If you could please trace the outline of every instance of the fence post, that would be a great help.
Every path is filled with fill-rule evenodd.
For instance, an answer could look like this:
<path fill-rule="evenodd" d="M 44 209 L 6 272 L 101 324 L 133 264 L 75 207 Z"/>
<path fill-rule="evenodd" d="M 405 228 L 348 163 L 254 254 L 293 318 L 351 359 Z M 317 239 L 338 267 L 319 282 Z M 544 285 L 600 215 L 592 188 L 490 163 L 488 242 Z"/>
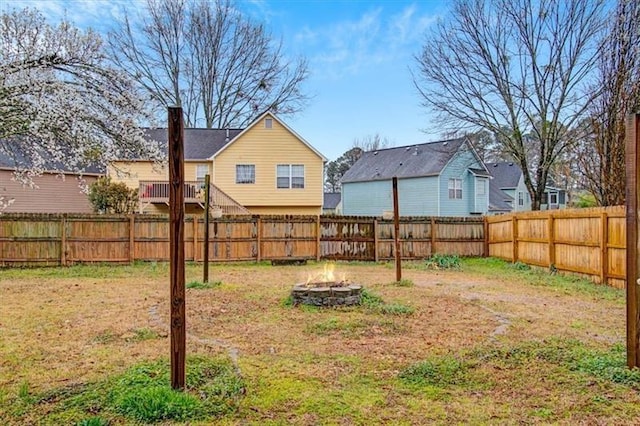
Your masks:
<path fill-rule="evenodd" d="M 66 258 L 66 215 L 65 213 L 62 217 L 61 222 L 61 245 L 60 262 L 61 266 L 66 266 L 67 263 Z"/>
<path fill-rule="evenodd" d="M 514 215 L 512 218 L 512 229 L 513 249 L 513 253 L 512 255 L 513 259 L 513 263 L 516 263 L 518 260 L 518 225 L 517 221 L 518 221 L 517 217 Z"/>
<path fill-rule="evenodd" d="M 320 261 L 321 255 L 321 228 L 320 215 L 317 216 L 316 227 L 316 261 Z"/>
<path fill-rule="evenodd" d="M 434 255 L 436 252 L 436 224 L 435 217 L 431 216 L 430 220 L 431 236 L 431 248 L 430 246 L 431 255 Z"/>
<path fill-rule="evenodd" d="M 489 257 L 490 251 L 489 230 L 489 226 L 488 217 L 484 216 L 483 220 L 484 236 L 484 240 L 483 257 Z"/>
<path fill-rule="evenodd" d="M 262 260 L 261 246 L 262 242 L 261 243 L 262 237 L 262 225 L 261 216 L 258 215 L 256 218 L 256 261 L 259 262 Z"/>
<path fill-rule="evenodd" d="M 608 218 L 608 214 L 604 211 L 601 216 L 601 281 L 602 284 L 607 284 L 608 280 L 608 243 L 609 239 Z"/>
<path fill-rule="evenodd" d="M 198 257 L 198 236 L 197 238 L 198 230 L 198 223 L 199 219 L 195 214 L 193 217 L 193 228 L 192 226 L 193 232 L 193 261 L 197 263 Z"/>
<path fill-rule="evenodd" d="M 374 242 L 374 260 L 376 263 L 379 262 L 378 240 L 379 223 L 377 218 L 374 218 L 373 226 Z"/>
<path fill-rule="evenodd" d="M 135 260 L 135 214 L 131 214 L 129 217 L 129 260 L 130 264 L 133 264 Z"/>
<path fill-rule="evenodd" d="M 551 212 L 548 217 L 548 241 L 549 263 L 550 270 L 554 267 L 556 262 L 555 251 L 555 243 L 554 220 L 554 216 Z"/>

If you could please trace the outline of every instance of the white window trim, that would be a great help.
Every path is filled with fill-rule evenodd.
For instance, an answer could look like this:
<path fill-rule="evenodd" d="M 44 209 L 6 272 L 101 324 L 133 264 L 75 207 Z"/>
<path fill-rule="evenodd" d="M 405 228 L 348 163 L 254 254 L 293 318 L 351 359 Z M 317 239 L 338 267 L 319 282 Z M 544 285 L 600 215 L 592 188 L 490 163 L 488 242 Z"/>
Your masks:
<path fill-rule="evenodd" d="M 462 179 L 458 178 L 449 178 L 448 183 L 448 199 L 451 200 L 462 200 L 463 198 L 462 183 Z M 453 189 L 454 193 L 453 192 L 454 197 L 451 197 L 450 190 Z M 460 191 L 460 197 L 457 197 L 458 192 L 456 191 Z M 453 181 L 453 188 L 449 187 Z"/>
<path fill-rule="evenodd" d="M 250 164 L 244 163 L 242 164 L 236 164 L 236 169 L 235 174 L 236 172 L 235 179 L 235 183 L 238 185 L 251 185 L 256 183 L 256 168 L 255 164 Z M 238 166 L 248 166 L 253 168 L 253 181 L 251 182 L 238 182 Z"/>
<path fill-rule="evenodd" d="M 206 179 L 205 178 L 206 174 L 210 174 L 210 169 L 209 164 L 204 164 L 200 163 L 202 164 L 196 164 L 195 171 L 195 178 L 197 181 Z M 205 168 L 206 166 L 206 173 L 200 177 L 198 171 L 199 173 L 199 169 Z"/>
<path fill-rule="evenodd" d="M 306 189 L 306 168 L 304 164 L 290 164 L 292 163 L 286 164 L 282 163 L 280 164 L 276 164 L 275 169 L 276 167 L 276 173 L 275 186 L 277 190 L 302 190 Z M 288 174 L 288 187 L 278 187 L 278 180 L 279 176 L 278 173 L 278 166 L 287 166 L 289 171 Z M 303 186 L 299 188 L 293 188 L 293 181 L 294 175 L 293 177 L 292 171 L 294 166 L 298 166 L 302 167 L 303 172 L 302 176 L 303 182 Z M 300 177 L 299 175 L 294 177 Z"/>

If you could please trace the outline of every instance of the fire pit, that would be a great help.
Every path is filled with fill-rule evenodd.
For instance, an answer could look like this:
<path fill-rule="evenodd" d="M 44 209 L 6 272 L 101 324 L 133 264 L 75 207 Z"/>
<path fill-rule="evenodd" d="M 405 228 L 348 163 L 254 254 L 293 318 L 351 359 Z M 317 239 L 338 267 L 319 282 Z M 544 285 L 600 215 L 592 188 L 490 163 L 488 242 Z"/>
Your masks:
<path fill-rule="evenodd" d="M 322 307 L 341 306 L 347 306 L 360 304 L 362 290 L 362 286 L 351 283 L 347 279 L 336 280 L 331 266 L 325 266 L 324 272 L 316 277 L 310 277 L 306 283 L 299 283 L 294 286 L 291 293 L 294 305 L 302 304 Z"/>

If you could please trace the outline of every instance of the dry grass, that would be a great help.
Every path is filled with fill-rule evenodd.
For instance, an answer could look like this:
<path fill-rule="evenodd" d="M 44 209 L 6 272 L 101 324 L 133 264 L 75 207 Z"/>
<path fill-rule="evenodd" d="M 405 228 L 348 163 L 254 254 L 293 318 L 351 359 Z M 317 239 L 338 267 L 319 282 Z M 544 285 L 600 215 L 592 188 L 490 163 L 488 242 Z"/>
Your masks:
<path fill-rule="evenodd" d="M 211 288 L 187 290 L 188 353 L 195 354 L 228 354 L 236 361 L 248 388 L 237 413 L 219 420 L 231 424 L 373 424 L 424 424 L 429 423 L 516 424 L 527 423 L 589 424 L 630 423 L 640 416 L 636 382 L 621 384 L 575 366 L 582 357 L 611 352 L 625 337 L 623 291 L 594 287 L 579 281 L 510 268 L 497 261 L 464 261 L 461 269 L 452 271 L 428 271 L 420 265 L 407 265 L 402 276 L 414 286 L 395 286 L 393 269 L 387 265 L 339 263 L 339 271 L 381 297 L 385 302 L 413 308 L 413 315 L 395 315 L 365 308 L 321 309 L 288 306 L 284 303 L 292 286 L 323 265 L 287 266 L 244 264 L 211 266 L 210 280 L 223 282 Z M 143 361 L 168 357 L 168 265 L 145 264 L 128 267 L 94 266 L 65 269 L 5 270 L 0 278 L 0 421 L 10 424 L 50 422 L 48 413 L 62 410 L 55 400 L 39 402 L 37 397 L 104 379 Z M 405 380 L 400 376 L 416 366 L 434 372 L 439 381 Z M 200 279 L 200 266 L 188 266 L 187 282 Z M 108 418 L 114 425 L 127 422 L 118 416 Z M 450 369 L 455 381 L 442 382 Z"/>

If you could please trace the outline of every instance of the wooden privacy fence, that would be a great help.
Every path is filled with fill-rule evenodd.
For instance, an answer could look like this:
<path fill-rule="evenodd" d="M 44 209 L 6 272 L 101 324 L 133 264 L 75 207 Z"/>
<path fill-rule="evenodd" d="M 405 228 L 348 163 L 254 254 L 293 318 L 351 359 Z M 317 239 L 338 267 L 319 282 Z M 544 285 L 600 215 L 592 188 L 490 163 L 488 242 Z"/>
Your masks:
<path fill-rule="evenodd" d="M 527 212 L 498 216 L 487 217 L 487 240 L 489 256 L 497 257 L 512 261 L 551 268 L 553 270 L 564 271 L 587 275 L 597 282 L 606 283 L 615 287 L 624 288 L 626 276 L 626 226 L 624 205 L 604 208 Z"/>
<path fill-rule="evenodd" d="M 109 262 L 124 263 L 139 260 L 169 260 L 169 222 L 167 216 L 138 215 L 124 216 L 96 215 L 6 214 L 0 216 L 0 266 L 49 265 L 66 265 L 81 262 Z M 220 261 L 306 259 L 356 260 L 369 261 L 387 260 L 394 258 L 394 221 L 370 217 L 328 216 L 229 216 L 210 221 L 209 261 Z M 400 221 L 400 235 L 402 259 L 422 259 L 434 253 L 480 256 L 486 255 L 484 219 L 479 218 L 404 217 Z M 200 215 L 185 218 L 185 259 L 191 261 L 202 261 L 204 249 L 204 219 Z"/>

